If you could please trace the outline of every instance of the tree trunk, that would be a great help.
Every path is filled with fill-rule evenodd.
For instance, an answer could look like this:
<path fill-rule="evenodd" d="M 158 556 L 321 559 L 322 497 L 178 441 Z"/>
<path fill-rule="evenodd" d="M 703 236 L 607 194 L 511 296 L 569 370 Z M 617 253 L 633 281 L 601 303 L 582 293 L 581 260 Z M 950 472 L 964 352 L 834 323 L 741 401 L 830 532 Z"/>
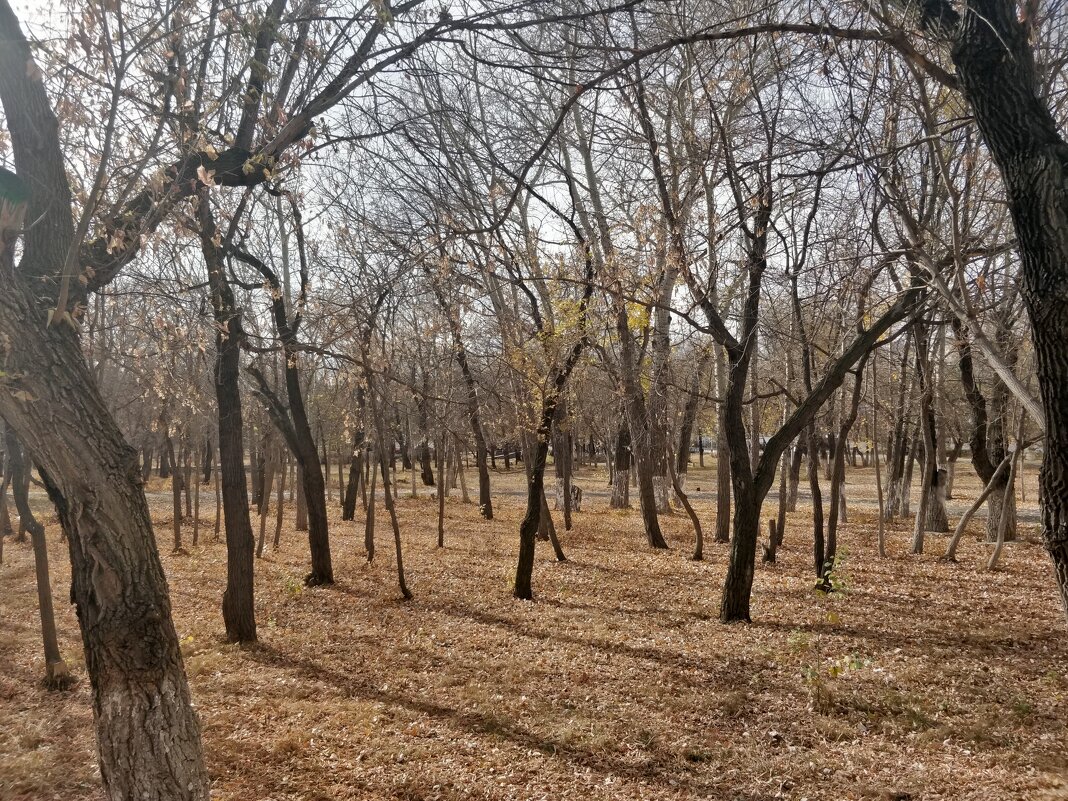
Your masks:
<path fill-rule="evenodd" d="M 384 503 L 389 516 L 394 536 L 395 552 L 397 568 L 398 583 L 403 599 L 410 600 L 413 596 L 407 586 L 404 568 L 402 547 L 399 524 L 395 507 L 395 502 L 390 486 L 388 465 L 384 451 L 379 444 L 377 449 L 379 454 L 379 462 L 382 478 Z M 373 552 L 373 548 L 369 552 L 369 559 Z"/>
<path fill-rule="evenodd" d="M 1045 415 L 1046 441 L 1040 478 L 1044 543 L 1053 561 L 1061 600 L 1068 619 L 1068 478 L 1068 351 L 1063 344 L 1068 340 L 1068 190 L 1068 149 L 1039 87 L 1039 79 L 1030 38 L 1030 18 L 1025 26 L 1014 4 L 996 0 L 968 0 L 962 16 L 947 2 L 934 4 L 931 10 L 938 20 L 931 23 L 952 45 L 952 54 L 965 96 L 971 105 L 983 137 L 1000 170 L 1006 190 L 1022 264 L 1022 292 L 1032 324 L 1038 377 Z"/>
<path fill-rule="evenodd" d="M 182 518 L 182 470 L 176 459 L 172 441 L 168 435 L 167 442 L 168 459 L 171 465 L 173 549 L 173 553 L 181 553 L 183 549 L 182 544 L 182 532 L 181 528 Z"/>
<path fill-rule="evenodd" d="M 810 424 L 807 436 L 809 454 L 807 471 L 812 499 L 813 549 L 814 565 L 816 576 L 825 578 L 828 571 L 826 561 L 826 549 L 824 529 L 824 512 L 819 479 L 819 466 L 817 457 L 818 447 L 814 424 Z"/>
<path fill-rule="evenodd" d="M 33 550 L 45 662 L 45 684 L 52 688 L 60 689 L 69 685 L 71 677 L 60 653 L 53 607 L 45 530 L 29 513 L 28 504 L 20 510 L 20 517 L 24 510 Z M 21 446 L 10 427 L 6 427 L 5 438 L 8 466 L 12 481 L 22 484 L 29 469 L 23 456 Z"/>
<path fill-rule="evenodd" d="M 42 287 L 53 286 L 56 273 L 76 246 L 70 190 L 55 117 L 29 45 L 7 0 L 1 0 L 0 15 L 0 92 L 16 168 L 23 183 L 34 188 L 24 218 L 33 223 L 26 232 L 20 268 L 12 270 L 15 232 L 0 229 L 0 273 L 0 339 L 3 343 L 8 390 L 0 393 L 0 416 L 10 425 L 37 465 L 68 540 L 72 566 L 71 598 L 77 608 L 92 693 L 100 772 L 108 801 L 207 801 L 209 789 L 198 725 L 191 703 L 167 588 L 143 488 L 136 452 L 125 442 L 88 369 L 74 333 L 62 321 L 49 326 L 46 314 L 50 298 L 38 301 Z"/>
<path fill-rule="evenodd" d="M 435 453 L 437 465 L 438 484 L 437 491 L 438 518 L 437 523 L 437 547 L 444 548 L 444 533 L 445 501 L 448 489 L 448 482 L 446 476 L 446 436 L 443 432 L 441 437 L 435 446 Z"/>
<path fill-rule="evenodd" d="M 259 533 L 256 551 L 256 557 L 261 559 L 265 547 L 266 535 L 266 525 L 269 512 L 269 500 L 274 484 L 274 476 L 277 469 L 284 469 L 283 465 L 278 464 L 279 460 L 273 453 L 266 453 L 263 486 L 261 501 L 259 508 Z"/>
<path fill-rule="evenodd" d="M 760 518 L 760 506 L 751 490 L 743 488 L 739 491 L 738 482 L 735 482 L 733 530 L 729 566 L 723 589 L 720 611 L 720 620 L 725 623 L 740 622 L 751 622 L 750 603 L 755 566 L 756 547 L 759 536 Z"/>
<path fill-rule="evenodd" d="M 219 472 L 217 476 L 217 500 L 220 486 L 227 555 L 227 585 L 223 595 L 222 608 L 227 642 L 254 642 L 257 638 L 254 604 L 254 559 L 255 541 L 251 525 L 247 480 L 245 466 L 244 425 L 240 389 L 240 358 L 244 335 L 241 313 L 226 275 L 221 252 L 215 243 L 216 225 L 206 187 L 200 194 L 198 210 L 201 246 L 208 272 L 209 285 L 216 330 L 216 357 L 213 375 L 218 414 L 219 450 Z M 216 533 L 219 527 L 219 517 L 217 512 Z"/>
<path fill-rule="evenodd" d="M 630 439 L 629 428 L 624 420 L 620 422 L 616 438 L 612 490 L 610 507 L 616 509 L 629 508 L 629 488 L 631 460 Z"/>
<path fill-rule="evenodd" d="M 379 466 L 377 460 L 371 459 L 370 495 L 365 518 L 365 528 L 364 543 L 368 563 L 373 562 L 375 551 L 375 522 L 376 500 L 376 486 Z"/>
<path fill-rule="evenodd" d="M 854 375 L 854 383 L 849 407 L 840 422 L 833 460 L 832 481 L 827 526 L 827 549 L 825 560 L 833 564 L 837 550 L 837 531 L 841 506 L 844 499 L 843 485 L 845 480 L 845 454 L 847 447 L 847 438 L 857 418 L 863 389 L 863 373 L 866 357 L 856 367 Z"/>
<path fill-rule="evenodd" d="M 125 443 L 86 366 L 75 337 L 64 327 L 50 326 L 10 270 L 0 270 L 0 336 L 20 345 L 8 351 L 5 369 L 35 401 L 27 404 L 8 392 L 0 393 L 0 413 L 34 458 L 67 536 L 72 566 L 71 597 L 77 609 L 92 693 L 100 769 L 106 797 L 114 801 L 207 801 L 209 790 L 198 726 L 192 707 L 166 585 L 142 484 L 137 453 Z M 29 54 L 25 46 L 0 48 L 0 94 L 5 102 L 9 126 L 14 125 L 9 102 L 10 52 L 21 48 L 17 69 L 23 73 Z M 11 10 L 0 3 L 0 33 L 9 29 Z M 43 92 L 31 102 L 44 104 Z"/>
<path fill-rule="evenodd" d="M 278 477 L 278 486 L 276 506 L 276 514 L 275 529 L 273 541 L 273 548 L 276 552 L 280 546 L 280 541 L 284 518 L 285 496 L 286 479 L 288 472 L 288 457 L 281 462 Z"/>
<path fill-rule="evenodd" d="M 787 512 L 796 512 L 802 460 L 805 453 L 805 448 L 798 442 L 794 446 L 790 461 L 788 478 L 789 482 L 787 497 Z"/>
<path fill-rule="evenodd" d="M 353 442 L 352 453 L 349 464 L 348 480 L 343 498 L 342 520 L 349 521 L 354 520 L 356 506 L 359 495 L 359 487 L 363 473 L 362 458 L 362 452 L 365 435 L 362 430 L 355 433 Z"/>
<path fill-rule="evenodd" d="M 732 478 L 728 444 L 726 432 L 726 418 L 721 405 L 721 410 L 719 416 L 716 453 L 717 489 L 717 502 L 716 525 L 714 541 L 718 543 L 725 543 L 729 541 L 731 529 Z"/>

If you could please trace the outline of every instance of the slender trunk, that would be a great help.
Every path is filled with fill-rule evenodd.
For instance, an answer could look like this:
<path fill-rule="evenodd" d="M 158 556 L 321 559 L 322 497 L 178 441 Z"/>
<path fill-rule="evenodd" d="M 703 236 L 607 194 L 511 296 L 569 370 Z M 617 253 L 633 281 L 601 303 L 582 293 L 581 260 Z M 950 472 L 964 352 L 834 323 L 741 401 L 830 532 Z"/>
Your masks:
<path fill-rule="evenodd" d="M 28 501 L 21 501 L 20 515 L 26 517 L 34 556 L 36 580 L 45 664 L 45 682 L 49 687 L 59 689 L 69 685 L 71 677 L 60 653 L 51 592 L 47 546 L 44 528 L 29 514 Z M 20 485 L 29 471 L 21 446 L 11 428 L 7 426 L 5 434 L 5 446 L 11 480 Z"/>
<path fill-rule="evenodd" d="M 990 572 L 996 569 L 1006 540 L 1006 534 L 1008 527 L 1008 516 L 1003 516 L 1000 523 L 996 545 L 988 561 L 986 568 Z M 1004 491 L 1004 500 L 1003 504 L 1007 504 L 1015 490 L 1015 480 L 1023 449 L 1019 438 L 1018 441 L 1016 453 L 1012 456 L 1008 479 Z"/>
<path fill-rule="evenodd" d="M 807 462 L 808 467 L 807 472 L 812 500 L 813 552 L 815 573 L 819 577 L 825 577 L 827 573 L 826 556 L 826 548 L 824 534 L 824 511 L 819 480 L 818 447 L 814 424 L 810 424 L 807 435 L 809 455 Z"/>
<path fill-rule="evenodd" d="M 884 495 L 879 453 L 879 438 L 878 421 L 879 417 L 878 404 L 878 390 L 877 367 L 878 351 L 872 357 L 872 405 L 871 409 L 872 425 L 873 458 L 876 483 L 878 506 L 878 553 L 881 558 L 886 558 L 885 537 L 885 525 L 886 515 L 884 505 Z"/>
<path fill-rule="evenodd" d="M 395 550 L 397 569 L 398 583 L 402 596 L 406 600 L 410 600 L 413 596 L 407 586 L 403 562 L 403 556 L 399 524 L 396 512 L 394 499 L 391 491 L 388 468 L 384 451 L 379 445 L 379 463 L 382 477 L 384 504 L 389 515 L 394 537 Z M 369 553 L 369 561 L 373 554 L 373 548 Z"/>
<path fill-rule="evenodd" d="M 545 495 L 543 490 L 541 504 L 542 502 L 541 520 L 545 530 L 546 539 L 550 542 L 557 560 L 561 562 L 566 561 L 566 557 L 562 549 Z"/>
<path fill-rule="evenodd" d="M 201 470 L 202 476 L 201 483 L 207 485 L 211 483 L 214 463 L 214 448 L 212 444 L 210 436 L 206 436 L 203 449 Z"/>
<path fill-rule="evenodd" d="M 273 548 L 276 552 L 280 546 L 280 541 L 284 517 L 285 496 L 286 480 L 288 472 L 288 458 L 286 458 L 280 466 L 278 478 L 278 486 L 276 506 L 276 516 L 275 529 L 273 541 Z"/>
<path fill-rule="evenodd" d="M 214 477 L 215 499 L 215 512 L 213 532 L 213 540 L 218 542 L 222 523 L 222 505 L 221 470 L 219 466 L 213 468 Z"/>
<path fill-rule="evenodd" d="M 459 438 L 457 437 L 453 451 L 453 457 L 455 461 L 456 469 L 457 474 L 461 491 L 461 499 L 464 504 L 470 503 L 470 499 L 466 482 L 463 454 L 463 450 Z M 488 481 L 488 467 L 487 469 L 487 483 Z"/>
<path fill-rule="evenodd" d="M 362 451 L 365 435 L 363 431 L 357 431 L 354 437 L 352 452 L 349 464 L 348 481 L 343 497 L 342 521 L 352 521 L 355 517 L 355 512 L 363 470 L 362 469 Z"/>
<path fill-rule="evenodd" d="M 171 465 L 172 493 L 172 518 L 173 540 L 173 553 L 182 553 L 182 533 L 181 529 L 182 517 L 182 471 L 175 457 L 173 445 L 169 435 L 167 439 L 168 459 Z"/>
<path fill-rule="evenodd" d="M 692 561 L 701 561 L 703 557 L 703 533 L 700 520 L 683 489 L 680 478 L 675 469 L 669 454 L 668 463 L 669 474 L 675 494 L 689 517 L 695 533 L 695 547 L 692 557 Z"/>
<path fill-rule="evenodd" d="M 240 389 L 240 370 L 241 348 L 244 337 L 241 313 L 226 275 L 221 252 L 213 240 L 217 230 L 207 190 L 201 192 L 198 212 L 201 246 L 208 272 L 209 286 L 216 329 L 216 357 L 213 375 L 218 414 L 219 466 L 216 478 L 216 539 L 220 528 L 219 503 L 225 520 L 225 536 L 227 555 L 227 583 L 221 603 L 227 642 L 254 642 L 257 638 L 254 603 L 254 559 L 255 541 L 251 525 L 247 480 L 245 466 L 244 425 Z"/>
<path fill-rule="evenodd" d="M 444 432 L 435 447 L 438 479 L 437 496 L 438 515 L 437 524 L 437 547 L 444 548 L 444 532 L 445 502 L 448 485 L 446 475 L 446 436 Z"/>
<path fill-rule="evenodd" d="M 368 563 L 373 562 L 375 550 L 375 541 L 374 537 L 375 521 L 376 499 L 376 488 L 378 472 L 378 461 L 372 459 L 370 485 L 370 493 L 365 520 L 365 529 L 364 542 Z"/>
<path fill-rule="evenodd" d="M 269 500 L 273 485 L 277 459 L 271 454 L 266 454 L 265 458 L 264 481 L 259 510 L 259 533 L 256 551 L 256 558 L 262 558 L 264 549 L 266 537 L 266 524 L 269 512 Z"/>
<path fill-rule="evenodd" d="M 201 482 L 194 482 L 193 493 L 193 522 L 192 543 L 194 547 L 198 545 L 199 539 L 200 517 L 200 490 Z"/>
<path fill-rule="evenodd" d="M 1001 481 L 1009 466 L 1009 459 L 1007 456 L 998 466 L 980 494 L 962 516 L 948 544 L 946 553 L 943 559 L 951 562 L 956 561 L 956 552 L 961 538 L 968 524 L 974 515 L 986 500 L 992 495 L 1000 491 L 1004 493 L 1004 485 Z"/>
<path fill-rule="evenodd" d="M 629 427 L 624 419 L 619 426 L 616 439 L 611 501 L 610 506 L 615 509 L 629 508 L 629 487 L 631 460 L 630 437 Z"/>
<path fill-rule="evenodd" d="M 849 408 L 840 423 L 833 461 L 832 481 L 827 526 L 827 547 L 826 560 L 833 563 L 837 550 L 837 532 L 845 475 L 845 454 L 847 447 L 847 438 L 857 418 L 863 389 L 864 358 L 855 369 L 854 384 Z"/>
<path fill-rule="evenodd" d="M 788 477 L 789 483 L 787 498 L 787 512 L 796 512 L 802 460 L 805 454 L 806 449 L 799 442 L 794 446 L 790 461 Z"/>

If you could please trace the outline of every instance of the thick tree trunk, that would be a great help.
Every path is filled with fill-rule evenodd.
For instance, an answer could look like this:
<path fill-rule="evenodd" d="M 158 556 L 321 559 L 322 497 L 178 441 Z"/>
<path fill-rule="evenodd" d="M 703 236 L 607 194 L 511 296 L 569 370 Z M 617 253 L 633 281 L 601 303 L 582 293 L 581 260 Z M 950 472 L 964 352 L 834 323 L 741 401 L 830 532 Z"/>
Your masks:
<path fill-rule="evenodd" d="M 760 525 L 760 505 L 751 490 L 738 490 L 737 481 L 734 496 L 733 538 L 731 543 L 729 567 L 723 589 L 720 611 L 720 620 L 725 623 L 738 622 L 751 622 L 750 605 L 755 566 L 755 557 Z"/>
<path fill-rule="evenodd" d="M 1061 600 L 1068 618 L 1068 350 L 1063 346 L 1068 339 L 1068 148 L 1041 92 L 1028 26 L 1018 17 L 1015 4 L 993 0 L 969 0 L 961 17 L 949 3 L 936 5 L 938 28 L 953 45 L 952 54 L 967 99 L 1004 180 L 1022 262 L 1022 292 L 1032 324 L 1038 376 L 1045 417 L 1046 439 L 1040 480 L 1042 503 L 1042 538 L 1053 562 Z"/>
<path fill-rule="evenodd" d="M 142 486 L 137 453 L 124 441 L 88 371 L 73 335 L 63 327 L 46 327 L 45 316 L 28 300 L 28 294 L 8 270 L 0 270 L 0 336 L 19 345 L 7 352 L 6 372 L 19 376 L 17 386 L 35 399 L 27 403 L 9 392 L 0 392 L 0 413 L 34 457 L 67 535 L 72 565 L 72 598 L 77 608 L 92 693 L 100 768 L 106 797 L 114 801 L 133 799 L 152 801 L 207 801 L 209 785 L 203 761 L 199 729 L 191 704 L 177 636 L 173 625 L 167 587 Z M 0 95 L 9 70 L 0 47 Z M 11 11 L 0 3 L 0 30 Z"/>
<path fill-rule="evenodd" d="M 51 326 L 46 315 L 57 274 L 80 243 L 75 240 L 71 196 L 56 119 L 28 43 L 7 0 L 0 0 L 0 91 L 16 169 L 22 182 L 31 189 L 21 264 L 13 270 L 14 230 L 0 230 L 0 340 L 3 344 L 5 386 L 0 395 L 0 413 L 37 463 L 66 535 L 72 564 L 71 598 L 77 608 L 92 693 L 100 772 L 108 801 L 207 801 L 209 790 L 198 725 L 192 706 L 136 452 L 125 442 L 88 369 L 75 337 L 62 316 Z"/>

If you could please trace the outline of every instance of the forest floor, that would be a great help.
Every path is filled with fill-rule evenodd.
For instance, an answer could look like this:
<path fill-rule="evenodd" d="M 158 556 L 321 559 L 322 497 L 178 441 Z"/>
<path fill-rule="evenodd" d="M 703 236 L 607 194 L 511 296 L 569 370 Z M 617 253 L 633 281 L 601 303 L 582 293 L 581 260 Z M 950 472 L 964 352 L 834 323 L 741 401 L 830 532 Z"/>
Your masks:
<path fill-rule="evenodd" d="M 859 502 L 843 532 L 842 591 L 824 597 L 812 590 L 810 517 L 804 508 L 791 516 L 778 564 L 757 566 L 751 625 L 721 626 L 716 617 L 728 546 L 706 543 L 706 562 L 691 562 L 693 535 L 685 514 L 664 517 L 670 552 L 645 548 L 638 513 L 607 510 L 605 498 L 590 498 L 568 533 L 556 515 L 568 561 L 557 564 L 547 543 L 539 543 L 533 604 L 511 599 L 521 499 L 502 491 L 494 522 L 481 521 L 475 506 L 448 499 L 445 549 L 436 549 L 436 503 L 424 489 L 416 500 L 401 483 L 400 517 L 411 602 L 399 599 L 388 519 L 379 505 L 376 560 L 366 563 L 362 522 L 332 522 L 335 587 L 304 589 L 307 542 L 288 516 L 281 549 L 256 562 L 259 645 L 241 648 L 224 643 L 219 607 L 225 576 L 225 546 L 212 538 L 213 502 L 207 503 L 198 546 L 170 553 L 170 511 L 158 502 L 158 536 L 213 781 L 213 798 L 237 801 L 367 799 L 717 799 L 728 801 L 871 799 L 1068 799 L 1068 632 L 1053 590 L 1051 570 L 1031 524 L 1021 526 L 1022 541 L 1007 546 L 998 572 L 983 570 L 990 546 L 981 542 L 983 521 L 974 521 L 955 564 L 939 563 L 946 537 L 928 534 L 927 554 L 908 556 L 910 522 L 888 528 L 889 558 L 876 556 L 874 516 Z M 8 539 L 0 572 L 0 800 L 100 800 L 90 702 L 75 614 L 67 602 L 70 563 L 53 517 L 47 517 L 61 647 L 80 683 L 67 692 L 44 691 L 31 549 Z M 857 497 L 870 492 L 870 470 L 849 472 Z M 971 475 L 958 479 L 958 497 L 974 497 L 977 484 Z M 699 497 L 698 507 L 710 541 L 714 509 Z M 523 477 L 494 475 L 496 486 L 520 488 Z M 1032 474 L 1022 511 L 1035 512 Z M 690 476 L 691 487 L 713 480 L 705 473 Z M 605 478 L 587 474 L 578 483 L 591 487 Z"/>

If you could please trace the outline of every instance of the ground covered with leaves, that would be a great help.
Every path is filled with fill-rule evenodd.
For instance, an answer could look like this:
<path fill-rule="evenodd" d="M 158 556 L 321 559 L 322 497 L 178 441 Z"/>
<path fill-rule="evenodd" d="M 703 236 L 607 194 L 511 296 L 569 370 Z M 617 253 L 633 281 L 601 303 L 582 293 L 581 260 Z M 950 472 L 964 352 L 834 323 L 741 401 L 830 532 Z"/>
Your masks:
<path fill-rule="evenodd" d="M 547 543 L 539 545 L 533 604 L 510 598 L 522 498 L 501 493 L 494 522 L 480 521 L 475 506 L 448 499 L 445 549 L 436 548 L 436 502 L 425 494 L 413 500 L 401 484 L 400 517 L 412 601 L 399 599 L 388 518 L 379 507 L 376 560 L 366 563 L 362 523 L 333 522 L 334 588 L 304 589 L 308 545 L 289 519 L 281 550 L 257 561 L 258 646 L 241 648 L 223 643 L 219 605 L 224 582 L 225 545 L 212 539 L 210 521 L 189 553 L 171 555 L 168 504 L 159 500 L 158 536 L 217 799 L 421 799 L 1068 799 L 1068 632 L 1054 594 L 1048 561 L 1027 523 L 994 574 L 983 570 L 989 551 L 976 520 L 955 564 L 940 563 L 946 538 L 929 534 L 926 555 L 908 556 L 909 523 L 889 528 L 890 557 L 881 560 L 875 549 L 875 517 L 863 506 L 852 512 L 843 533 L 846 556 L 837 572 L 841 591 L 825 597 L 812 589 L 809 513 L 792 514 L 778 564 L 757 566 L 752 626 L 721 626 L 716 617 L 728 546 L 706 544 L 706 562 L 691 562 L 692 532 L 682 513 L 663 519 L 671 552 L 646 549 L 637 513 L 609 511 L 606 498 L 590 494 L 571 532 L 560 532 L 569 561 L 557 564 Z M 80 683 L 66 692 L 48 692 L 38 684 L 43 671 L 31 549 L 8 540 L 0 573 L 0 799 L 100 799 L 89 695 L 75 616 L 66 602 L 70 566 L 54 519 L 48 530 L 62 649 Z M 702 520 L 711 531 L 714 507 L 697 492 Z M 974 497 L 975 484 L 961 479 L 959 497 Z M 586 487 L 603 484 L 603 473 L 579 480 Z M 515 474 L 496 486 L 520 488 Z"/>

